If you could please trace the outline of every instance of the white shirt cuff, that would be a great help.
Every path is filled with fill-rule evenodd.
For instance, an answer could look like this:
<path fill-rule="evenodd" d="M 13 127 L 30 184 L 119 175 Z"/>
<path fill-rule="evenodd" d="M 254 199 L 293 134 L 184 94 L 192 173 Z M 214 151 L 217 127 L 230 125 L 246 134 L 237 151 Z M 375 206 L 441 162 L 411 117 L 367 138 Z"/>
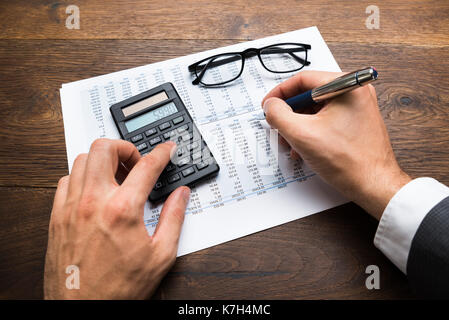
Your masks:
<path fill-rule="evenodd" d="M 433 178 L 416 178 L 404 186 L 395 194 L 388 204 L 384 211 L 377 230 L 374 240 L 375 246 L 379 249 L 406 275 L 407 261 L 412 241 L 419 226 L 426 215 L 432 208 L 449 195 L 449 188 Z"/>

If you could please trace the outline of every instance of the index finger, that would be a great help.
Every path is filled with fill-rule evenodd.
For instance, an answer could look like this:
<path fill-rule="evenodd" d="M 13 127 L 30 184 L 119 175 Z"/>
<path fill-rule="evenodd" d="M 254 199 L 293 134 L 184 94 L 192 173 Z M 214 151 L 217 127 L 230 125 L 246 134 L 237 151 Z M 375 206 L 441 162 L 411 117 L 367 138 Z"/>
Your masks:
<path fill-rule="evenodd" d="M 128 169 L 133 167 L 136 162 L 140 159 L 140 155 L 135 146 L 131 143 L 127 141 L 106 139 L 102 139 L 98 139 L 93 142 L 88 155 L 85 177 L 86 186 L 90 185 L 95 187 L 104 183 L 109 184 L 111 183 L 115 184 L 115 174 L 121 161 Z"/>
<path fill-rule="evenodd" d="M 276 97 L 284 100 L 306 91 L 310 90 L 319 86 L 323 85 L 336 78 L 344 74 L 345 73 L 335 72 L 313 71 L 302 71 L 293 76 L 280 84 L 274 88 L 266 95 L 262 101 L 262 107 L 266 99 L 273 97 Z"/>

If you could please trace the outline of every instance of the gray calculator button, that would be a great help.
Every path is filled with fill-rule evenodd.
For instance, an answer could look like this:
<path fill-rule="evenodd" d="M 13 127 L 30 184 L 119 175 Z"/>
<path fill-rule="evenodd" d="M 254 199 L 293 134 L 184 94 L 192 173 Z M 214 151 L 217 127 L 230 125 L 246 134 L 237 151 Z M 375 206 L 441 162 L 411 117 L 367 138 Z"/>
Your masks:
<path fill-rule="evenodd" d="M 151 152 L 143 152 L 145 153 L 141 153 L 142 158 L 143 157 L 149 154 Z"/>
<path fill-rule="evenodd" d="M 131 140 L 133 143 L 134 143 L 143 139 L 143 135 L 142 134 L 138 134 L 138 135 L 132 137 Z"/>
<path fill-rule="evenodd" d="M 178 132 L 180 133 L 184 131 L 188 130 L 188 125 L 186 124 L 177 128 Z"/>
<path fill-rule="evenodd" d="M 189 163 L 190 160 L 189 157 L 185 157 L 187 158 L 184 158 L 178 161 L 177 165 L 179 166 L 177 167 L 181 167 Z"/>
<path fill-rule="evenodd" d="M 142 143 L 136 146 L 137 150 L 140 151 L 146 148 L 147 148 L 147 144 L 145 143 L 146 142 Z"/>
<path fill-rule="evenodd" d="M 159 136 L 157 137 L 156 137 L 152 139 L 149 141 L 150 145 L 154 145 L 160 143 L 162 141 L 160 136 Z"/>
<path fill-rule="evenodd" d="M 212 154 L 208 148 L 204 148 L 202 151 L 203 158 L 206 159 L 212 157 Z"/>
<path fill-rule="evenodd" d="M 182 175 L 185 177 L 186 177 L 194 173 L 195 171 L 196 170 L 192 167 L 190 167 L 182 171 Z"/>
<path fill-rule="evenodd" d="M 158 131 L 154 128 L 152 128 L 150 129 L 146 131 L 145 130 L 145 135 L 148 137 L 156 133 Z"/>
<path fill-rule="evenodd" d="M 171 127 L 171 124 L 168 122 L 166 122 L 164 123 L 160 125 L 159 124 L 159 128 L 161 131 Z"/>
<path fill-rule="evenodd" d="M 196 152 L 192 155 L 192 159 L 194 160 L 197 160 L 201 158 L 202 154 L 201 156 L 201 152 Z"/>
<path fill-rule="evenodd" d="M 196 165 L 196 166 L 198 170 L 201 170 L 207 167 L 208 165 L 208 163 L 206 162 L 202 162 Z"/>
<path fill-rule="evenodd" d="M 179 175 L 180 174 L 175 174 L 171 176 L 167 179 L 168 183 L 170 183 L 170 184 L 175 182 L 181 179 Z"/>
<path fill-rule="evenodd" d="M 193 143 L 186 146 L 187 150 L 190 151 L 194 150 L 194 149 L 198 148 L 199 145 L 198 142 L 194 141 L 196 142 L 193 142 Z"/>
<path fill-rule="evenodd" d="M 188 133 L 184 134 L 182 137 L 182 141 L 187 141 L 191 139 L 192 139 L 192 135 Z"/>
<path fill-rule="evenodd" d="M 168 140 L 169 139 L 173 136 L 177 135 L 176 134 L 176 130 L 172 130 L 172 131 L 167 132 L 163 134 L 164 139 Z"/>
<path fill-rule="evenodd" d="M 184 121 L 184 118 L 181 116 L 178 117 L 172 120 L 173 124 L 176 125 Z"/>

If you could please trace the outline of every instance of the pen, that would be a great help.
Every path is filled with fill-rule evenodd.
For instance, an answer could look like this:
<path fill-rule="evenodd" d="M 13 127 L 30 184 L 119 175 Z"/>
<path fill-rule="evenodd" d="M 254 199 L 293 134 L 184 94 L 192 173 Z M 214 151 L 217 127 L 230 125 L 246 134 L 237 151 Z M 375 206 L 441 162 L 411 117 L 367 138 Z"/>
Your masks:
<path fill-rule="evenodd" d="M 304 108 L 315 105 L 321 102 L 357 88 L 363 86 L 376 80 L 378 75 L 377 70 L 373 67 L 369 67 L 367 68 L 361 69 L 344 75 L 326 84 L 285 100 L 285 101 L 294 111 L 298 111 Z"/>

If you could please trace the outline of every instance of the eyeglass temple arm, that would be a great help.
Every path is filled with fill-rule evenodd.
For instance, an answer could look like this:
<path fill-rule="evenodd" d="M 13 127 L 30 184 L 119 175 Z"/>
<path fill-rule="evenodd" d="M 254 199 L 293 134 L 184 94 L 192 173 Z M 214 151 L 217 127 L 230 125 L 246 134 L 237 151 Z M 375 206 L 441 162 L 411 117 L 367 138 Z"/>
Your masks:
<path fill-rule="evenodd" d="M 310 65 L 310 62 L 303 59 L 293 54 L 292 52 L 300 52 L 308 50 L 304 48 L 294 48 L 286 49 L 278 48 L 274 49 L 266 49 L 265 53 L 288 53 L 296 60 L 301 63 L 306 65 Z M 217 61 L 213 60 L 208 62 L 205 67 L 214 67 L 240 60 L 242 58 L 238 55 L 236 55 L 228 58 Z M 194 72 L 196 67 L 201 67 L 202 65 L 191 64 L 188 68 L 189 72 Z M 257 55 L 257 53 L 253 51 L 246 53 L 247 57 L 251 57 Z M 202 76 L 203 72 L 206 68 L 203 69 L 198 77 Z"/>

